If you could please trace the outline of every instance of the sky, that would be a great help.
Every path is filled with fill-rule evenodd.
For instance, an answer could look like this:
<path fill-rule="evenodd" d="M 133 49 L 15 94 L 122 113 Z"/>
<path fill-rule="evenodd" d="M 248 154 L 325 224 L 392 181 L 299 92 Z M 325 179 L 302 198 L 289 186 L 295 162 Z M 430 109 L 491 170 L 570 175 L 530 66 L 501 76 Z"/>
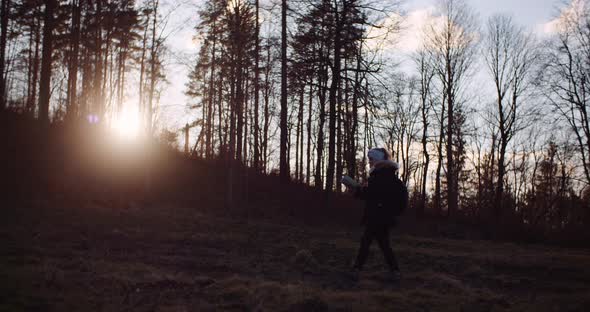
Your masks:
<path fill-rule="evenodd" d="M 171 130 L 176 130 L 195 119 L 196 112 L 190 112 L 184 107 L 188 100 L 184 94 L 187 77 L 198 50 L 198 43 L 194 38 L 194 27 L 198 21 L 197 11 L 204 0 L 192 0 L 179 1 L 169 0 L 166 4 L 169 10 L 175 10 L 165 32 L 170 33 L 168 45 L 172 59 L 166 66 L 166 72 L 168 83 L 164 87 L 161 95 L 160 122 Z M 512 16 L 515 22 L 536 33 L 541 37 L 545 35 L 549 24 L 558 14 L 558 8 L 564 4 L 561 0 L 467 0 L 467 2 L 479 16 L 480 25 L 483 29 L 485 20 L 490 16 L 499 13 L 508 14 Z M 403 32 L 392 52 L 399 53 L 402 59 L 417 47 L 417 34 L 424 21 L 434 9 L 437 0 L 405 0 L 402 7 L 405 18 L 403 25 Z"/>
<path fill-rule="evenodd" d="M 560 0 L 471 0 L 467 0 L 467 3 L 479 13 L 483 20 L 492 15 L 498 13 L 503 13 L 512 14 L 517 21 L 522 24 L 528 26 L 535 26 L 546 22 L 556 16 L 557 8 L 561 4 Z M 405 6 L 409 12 L 422 9 L 436 4 L 436 1 L 430 0 L 407 0 Z"/>
<path fill-rule="evenodd" d="M 490 16 L 497 14 L 505 14 L 511 16 L 515 22 L 520 25 L 542 37 L 547 35 L 548 25 L 558 14 L 559 0 L 498 0 L 494 1 L 476 0 L 467 0 L 468 5 L 474 10 L 479 22 L 481 31 L 485 30 L 485 23 Z M 397 46 L 392 49 L 394 53 L 410 53 L 420 46 L 419 42 L 421 38 L 422 28 L 435 11 L 437 2 L 436 0 L 407 0 L 402 8 L 404 12 L 404 20 L 402 24 L 402 30 Z"/>

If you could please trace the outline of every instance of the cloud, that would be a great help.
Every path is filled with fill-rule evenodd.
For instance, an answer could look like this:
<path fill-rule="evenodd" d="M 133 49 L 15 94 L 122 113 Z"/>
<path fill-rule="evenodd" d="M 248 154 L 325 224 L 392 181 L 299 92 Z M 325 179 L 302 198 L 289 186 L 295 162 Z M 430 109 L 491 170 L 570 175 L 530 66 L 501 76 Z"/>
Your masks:
<path fill-rule="evenodd" d="M 389 17 L 380 24 L 380 27 L 374 27 L 368 30 L 368 37 L 372 39 L 367 43 L 372 50 L 382 50 L 391 53 L 411 53 L 419 49 L 422 45 L 424 37 L 424 28 L 434 23 L 440 18 L 434 15 L 436 9 L 433 5 L 432 6 L 416 9 L 409 12 L 404 16 L 396 14 Z M 399 30 L 392 34 L 391 30 Z"/>
<path fill-rule="evenodd" d="M 440 12 L 435 5 L 414 10 L 408 13 L 402 23 L 401 27 L 401 31 L 393 49 L 398 52 L 409 54 L 414 52 L 422 48 L 427 36 L 427 34 L 433 31 L 436 33 L 446 28 L 446 23 L 447 17 Z M 464 35 L 476 42 L 480 40 L 480 34 L 476 31 Z M 462 25 L 455 25 L 453 31 L 463 31 Z"/>
<path fill-rule="evenodd" d="M 547 36 L 555 34 L 561 30 L 564 30 L 567 26 L 568 22 L 574 21 L 580 18 L 580 15 L 584 14 L 587 10 L 586 0 L 572 0 L 570 4 L 562 8 L 559 14 L 559 16 L 545 23 L 537 25 L 536 30 L 537 33 L 543 36 Z"/>
<path fill-rule="evenodd" d="M 410 12 L 402 23 L 402 31 L 395 48 L 401 52 L 410 53 L 420 49 L 424 40 L 425 33 L 425 28 L 436 22 L 437 17 L 434 14 L 435 10 L 434 6 L 424 8 L 415 10 Z"/>
<path fill-rule="evenodd" d="M 542 36 L 546 36 L 551 35 L 557 33 L 559 25 L 559 18 L 554 18 L 556 19 L 551 20 L 548 22 L 537 25 L 536 29 L 536 33 Z"/>

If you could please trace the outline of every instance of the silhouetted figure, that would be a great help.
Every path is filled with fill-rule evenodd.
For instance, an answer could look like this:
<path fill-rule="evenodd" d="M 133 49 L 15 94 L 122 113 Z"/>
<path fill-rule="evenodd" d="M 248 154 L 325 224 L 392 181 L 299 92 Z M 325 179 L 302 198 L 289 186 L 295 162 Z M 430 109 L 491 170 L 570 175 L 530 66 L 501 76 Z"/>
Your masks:
<path fill-rule="evenodd" d="M 343 177 L 342 181 L 353 193 L 357 197 L 366 201 L 363 219 L 365 230 L 361 240 L 358 254 L 352 271 L 355 275 L 361 270 L 368 256 L 370 246 L 373 240 L 377 240 L 394 279 L 400 279 L 399 266 L 390 244 L 389 237 L 390 229 L 396 224 L 396 218 L 406 208 L 408 197 L 407 187 L 398 177 L 399 164 L 390 160 L 386 150 L 382 148 L 375 148 L 368 151 L 369 163 L 371 167 L 367 185 L 362 186 L 348 176 Z"/>

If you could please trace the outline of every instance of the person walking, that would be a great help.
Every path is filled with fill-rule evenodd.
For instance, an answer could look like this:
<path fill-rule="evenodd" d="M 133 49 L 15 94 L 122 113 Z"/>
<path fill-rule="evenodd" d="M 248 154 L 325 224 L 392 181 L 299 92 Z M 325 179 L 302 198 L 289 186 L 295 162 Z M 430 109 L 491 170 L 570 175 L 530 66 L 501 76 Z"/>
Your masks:
<path fill-rule="evenodd" d="M 362 222 L 365 226 L 357 256 L 352 270 L 356 279 L 367 259 L 372 241 L 376 240 L 384 256 L 393 280 L 399 280 L 401 276 L 397 260 L 390 244 L 389 231 L 396 223 L 397 216 L 401 214 L 407 205 L 408 193 L 406 186 L 398 177 L 399 164 L 391 160 L 387 151 L 383 148 L 373 148 L 368 151 L 368 156 L 370 167 L 370 172 L 366 186 L 361 185 L 348 176 L 342 177 L 342 183 L 358 198 L 362 199 L 366 203 Z"/>

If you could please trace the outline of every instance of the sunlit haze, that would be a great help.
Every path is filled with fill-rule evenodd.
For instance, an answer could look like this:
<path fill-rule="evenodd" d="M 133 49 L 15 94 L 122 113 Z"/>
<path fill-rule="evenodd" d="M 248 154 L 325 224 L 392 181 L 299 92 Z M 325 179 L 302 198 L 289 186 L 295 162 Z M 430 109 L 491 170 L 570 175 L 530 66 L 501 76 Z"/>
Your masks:
<path fill-rule="evenodd" d="M 137 111 L 127 107 L 127 108 L 111 121 L 111 129 L 121 138 L 128 139 L 132 139 L 137 138 L 140 128 L 140 122 L 139 115 Z"/>

